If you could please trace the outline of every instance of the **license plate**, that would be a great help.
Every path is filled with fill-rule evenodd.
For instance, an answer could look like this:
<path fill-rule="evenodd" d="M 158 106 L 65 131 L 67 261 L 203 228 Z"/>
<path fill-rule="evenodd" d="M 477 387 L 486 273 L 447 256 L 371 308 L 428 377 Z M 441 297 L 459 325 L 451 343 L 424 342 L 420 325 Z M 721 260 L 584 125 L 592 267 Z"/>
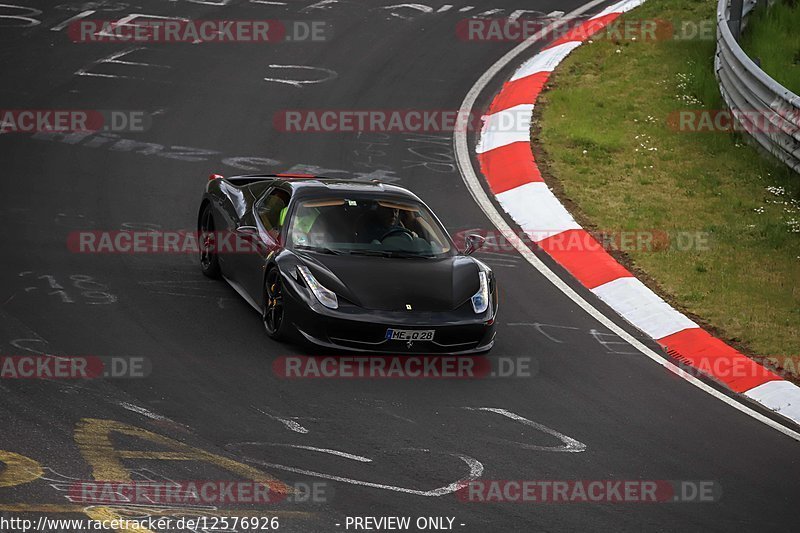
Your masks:
<path fill-rule="evenodd" d="M 393 329 L 387 329 L 385 338 L 389 340 L 412 341 L 432 341 L 436 330 L 411 330 Z"/>

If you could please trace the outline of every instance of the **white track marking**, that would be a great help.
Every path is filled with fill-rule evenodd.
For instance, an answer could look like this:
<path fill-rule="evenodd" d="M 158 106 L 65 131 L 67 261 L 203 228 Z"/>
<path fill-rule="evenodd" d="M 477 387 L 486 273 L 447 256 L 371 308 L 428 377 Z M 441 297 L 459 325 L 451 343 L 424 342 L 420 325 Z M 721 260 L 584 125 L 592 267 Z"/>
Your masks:
<path fill-rule="evenodd" d="M 229 5 L 234 0 L 187 0 L 188 2 L 196 4 L 214 6 L 221 7 Z"/>
<path fill-rule="evenodd" d="M 544 425 L 533 421 L 502 408 L 496 408 L 482 407 L 478 408 L 466 407 L 464 409 L 472 411 L 482 411 L 495 413 L 506 417 L 522 424 L 536 429 L 542 432 L 552 436 L 562 441 L 565 445 L 556 447 L 532 445 L 524 443 L 514 442 L 517 446 L 527 449 L 540 451 L 559 452 L 582 452 L 586 450 L 587 446 L 581 442 Z"/>
<path fill-rule="evenodd" d="M 8 24 L 0 23 L 0 27 L 21 28 L 27 28 L 37 26 L 42 22 L 34 17 L 42 14 L 42 11 L 37 9 L 26 6 L 22 6 L 11 4 L 0 4 L 0 8 L 6 8 L 14 10 L 20 10 L 24 12 L 11 15 L 0 15 L 0 20 L 6 19 L 11 20 L 20 21 L 24 24 Z"/>
<path fill-rule="evenodd" d="M 116 79 L 137 79 L 142 80 L 143 78 L 133 76 L 90 72 L 90 68 L 104 64 L 120 65 L 142 67 L 148 67 L 164 69 L 170 69 L 170 66 L 122 60 L 120 58 L 137 51 L 146 50 L 148 48 L 140 47 L 131 47 L 119 52 L 114 53 L 91 64 L 87 68 L 82 68 L 75 72 L 75 75 L 81 76 Z"/>
<path fill-rule="evenodd" d="M 286 428 L 290 430 L 298 433 L 305 434 L 309 433 L 308 429 L 307 429 L 295 421 L 290 419 L 280 417 L 266 412 L 254 406 L 252 408 L 258 412 L 266 416 L 283 424 Z"/>
<path fill-rule="evenodd" d="M 74 16 L 69 18 L 62 22 L 50 28 L 51 31 L 57 32 L 62 30 L 68 26 L 71 23 L 75 21 L 86 17 L 96 12 L 95 10 L 86 10 Z"/>
<path fill-rule="evenodd" d="M 372 462 L 372 459 L 362 456 L 345 452 L 339 450 L 303 445 L 265 442 L 245 442 L 234 445 L 238 447 L 245 446 L 261 446 L 282 447 L 306 450 L 329 454 L 360 462 L 368 463 Z"/>
<path fill-rule="evenodd" d="M 101 63 L 118 64 L 132 66 L 137 66 L 161 68 L 167 69 L 171 68 L 170 66 L 130 61 L 120 60 L 119 58 L 123 57 L 131 53 L 142 50 L 147 50 L 147 48 L 141 47 L 135 47 L 112 54 L 96 63 Z"/>
<path fill-rule="evenodd" d="M 507 326 L 532 326 L 541 334 L 553 342 L 560 344 L 564 342 L 550 335 L 544 331 L 543 327 L 566 329 L 576 330 L 580 330 L 580 328 L 570 326 L 566 326 L 549 324 L 535 322 L 533 323 L 516 322 L 514 323 L 508 323 Z"/>
<path fill-rule="evenodd" d="M 154 413 L 142 407 L 123 401 L 118 403 L 119 406 L 129 411 L 137 413 L 154 420 L 165 421 L 169 420 L 167 418 L 160 415 Z"/>
<path fill-rule="evenodd" d="M 54 355 L 46 353 L 43 349 L 35 349 L 25 345 L 31 343 L 37 343 L 48 344 L 47 341 L 39 337 L 40 338 L 20 338 L 11 340 L 10 343 L 13 346 L 18 349 L 30 352 L 36 354 L 40 355 L 44 355 L 52 357 L 58 357 Z M 35 335 L 37 333 L 30 331 Z"/>
<path fill-rule="evenodd" d="M 412 419 L 399 415 L 390 411 L 387 411 L 382 409 L 384 413 L 392 417 L 400 420 L 406 422 L 413 424 L 417 424 L 417 422 Z"/>
<path fill-rule="evenodd" d="M 519 9 L 514 11 L 509 15 L 508 20 L 513 22 L 520 18 L 527 13 L 531 14 L 531 18 L 537 18 L 542 15 L 542 11 L 523 9 Z"/>
<path fill-rule="evenodd" d="M 433 13 L 433 8 L 429 6 L 423 4 L 415 3 L 404 3 L 402 4 L 398 4 L 387 6 L 380 7 L 379 9 L 388 10 L 392 10 L 391 15 L 402 19 L 409 20 L 411 19 L 411 17 L 407 17 L 400 14 L 395 11 L 402 8 L 405 9 L 411 9 L 416 10 L 423 13 Z"/>
<path fill-rule="evenodd" d="M 113 75 L 109 74 L 95 73 L 87 71 L 84 69 L 80 69 L 74 73 L 77 74 L 75 75 L 90 77 L 106 78 L 115 79 L 136 79 L 127 76 Z"/>
<path fill-rule="evenodd" d="M 627 348 L 629 344 L 615 335 L 614 333 L 608 333 L 602 332 L 593 328 L 588 333 L 602 346 L 610 353 L 622 355 L 636 355 L 638 352 L 622 350 L 618 350 L 613 346 L 621 345 Z M 609 340 L 604 339 L 608 336 Z"/>
<path fill-rule="evenodd" d="M 470 471 L 468 475 L 448 485 L 427 491 L 418 490 L 352 479 L 299 468 L 256 460 L 248 457 L 246 460 L 258 465 L 310 476 L 362 486 L 428 497 L 438 497 L 455 492 L 468 485 L 470 481 L 476 480 L 483 474 L 484 468 L 480 462 L 470 456 L 454 453 L 449 453 L 445 455 L 459 458 L 467 464 Z"/>
<path fill-rule="evenodd" d="M 173 21 L 178 21 L 189 22 L 189 19 L 181 17 L 173 17 L 152 15 L 141 13 L 131 13 L 114 22 L 114 27 L 135 26 L 135 24 L 130 23 L 140 18 Z M 110 32 L 103 29 L 95 35 L 102 37 L 109 37 L 113 39 L 117 36 L 114 32 Z"/>
<path fill-rule="evenodd" d="M 549 268 L 526 246 L 514 238 L 510 241 L 523 257 L 549 281 L 579 307 L 611 331 L 615 333 L 653 361 L 702 390 L 743 413 L 800 442 L 800 434 L 756 411 L 710 386 L 666 360 L 604 315 L 570 287 Z M 604 2 L 604 0 L 592 0 L 525 40 L 502 57 L 486 71 L 481 76 L 466 95 L 459 110 L 465 116 L 472 111 L 478 96 L 500 71 L 546 35 L 552 35 L 553 30 L 573 18 Z M 482 187 L 473 167 L 468 147 L 466 132 L 457 130 L 454 134 L 454 145 L 457 161 L 462 178 L 474 200 L 494 226 L 506 235 L 513 236 L 515 233 L 494 206 Z"/>
<path fill-rule="evenodd" d="M 300 10 L 300 12 L 307 11 L 313 9 L 330 9 L 334 5 L 340 3 L 339 0 L 321 0 L 313 4 L 305 7 Z"/>
<path fill-rule="evenodd" d="M 297 87 L 308 84 L 317 84 L 326 82 L 338 78 L 338 73 L 330 69 L 303 65 L 290 65 L 270 64 L 268 68 L 275 69 L 280 69 L 284 70 L 291 69 L 310 71 L 315 71 L 323 73 L 325 76 L 315 80 L 298 80 L 282 78 L 277 78 L 265 77 L 264 81 L 280 83 L 291 85 Z"/>

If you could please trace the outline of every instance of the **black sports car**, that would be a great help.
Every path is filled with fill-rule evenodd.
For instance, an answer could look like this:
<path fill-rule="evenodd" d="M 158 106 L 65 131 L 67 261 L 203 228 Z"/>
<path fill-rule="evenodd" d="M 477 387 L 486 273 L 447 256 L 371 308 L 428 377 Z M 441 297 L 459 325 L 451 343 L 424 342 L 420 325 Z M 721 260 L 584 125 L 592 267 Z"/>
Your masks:
<path fill-rule="evenodd" d="M 389 353 L 437 353 L 452 354 L 486 352 L 493 346 L 498 299 L 494 275 L 487 265 L 469 255 L 483 244 L 481 236 L 469 235 L 466 250 L 459 252 L 441 223 L 417 196 L 401 187 L 374 182 L 347 181 L 301 175 L 253 175 L 225 178 L 215 174 L 209 178 L 199 211 L 198 225 L 201 242 L 201 267 L 204 274 L 213 278 L 222 277 L 261 314 L 267 333 L 277 341 L 296 336 L 319 346 L 350 350 Z"/>

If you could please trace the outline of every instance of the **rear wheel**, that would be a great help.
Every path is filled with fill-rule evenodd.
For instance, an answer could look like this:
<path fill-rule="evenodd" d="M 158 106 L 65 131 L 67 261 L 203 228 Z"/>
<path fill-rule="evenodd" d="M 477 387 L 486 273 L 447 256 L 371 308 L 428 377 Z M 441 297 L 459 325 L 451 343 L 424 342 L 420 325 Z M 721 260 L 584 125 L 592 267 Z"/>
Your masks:
<path fill-rule="evenodd" d="M 199 238 L 200 243 L 200 264 L 202 273 L 208 277 L 218 280 L 221 276 L 221 270 L 218 257 L 216 251 L 216 237 L 214 230 L 213 212 L 210 204 L 206 204 L 201 214 Z"/>
<path fill-rule="evenodd" d="M 277 268 L 272 268 L 268 273 L 266 278 L 264 290 L 264 309 L 262 315 L 262 319 L 265 328 L 269 336 L 275 340 L 282 341 L 287 340 L 290 323 L 287 319 L 284 301 L 282 282 L 280 273 Z"/>

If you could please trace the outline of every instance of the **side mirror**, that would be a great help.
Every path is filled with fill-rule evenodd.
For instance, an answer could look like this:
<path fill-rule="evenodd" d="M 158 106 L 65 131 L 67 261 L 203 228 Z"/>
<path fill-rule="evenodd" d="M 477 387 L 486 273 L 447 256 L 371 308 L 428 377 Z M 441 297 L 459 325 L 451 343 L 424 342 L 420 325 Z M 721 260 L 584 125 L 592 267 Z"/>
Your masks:
<path fill-rule="evenodd" d="M 468 256 L 483 247 L 486 239 L 478 234 L 468 234 L 465 239 L 466 243 L 466 247 L 463 254 Z"/>

